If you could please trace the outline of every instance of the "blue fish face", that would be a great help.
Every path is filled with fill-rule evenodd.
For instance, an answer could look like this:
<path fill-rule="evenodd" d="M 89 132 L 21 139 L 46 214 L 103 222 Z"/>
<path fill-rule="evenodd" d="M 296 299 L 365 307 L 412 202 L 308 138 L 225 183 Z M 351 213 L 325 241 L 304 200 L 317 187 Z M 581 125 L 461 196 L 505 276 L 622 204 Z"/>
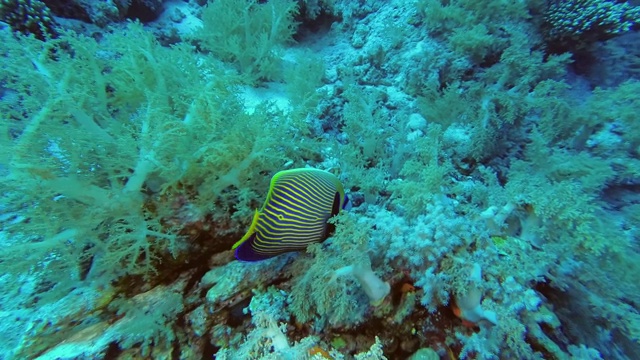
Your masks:
<path fill-rule="evenodd" d="M 345 193 L 344 197 L 342 209 L 347 211 L 351 210 L 352 206 L 352 204 L 350 199 Z"/>
<path fill-rule="evenodd" d="M 271 257 L 267 255 L 261 254 L 257 252 L 252 249 L 252 244 L 255 239 L 256 234 L 254 232 L 248 240 L 242 243 L 237 247 L 235 249 L 235 258 L 242 261 L 253 262 L 265 260 Z"/>

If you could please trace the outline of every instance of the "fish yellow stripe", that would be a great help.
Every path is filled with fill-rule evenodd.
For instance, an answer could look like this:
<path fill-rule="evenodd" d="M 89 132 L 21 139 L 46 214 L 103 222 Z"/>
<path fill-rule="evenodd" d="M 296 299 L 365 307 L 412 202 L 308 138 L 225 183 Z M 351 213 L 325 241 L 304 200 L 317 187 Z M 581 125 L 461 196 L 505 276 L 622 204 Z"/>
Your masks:
<path fill-rule="evenodd" d="M 286 202 L 282 202 L 279 200 L 272 199 L 272 205 L 264 211 L 271 213 L 275 213 L 279 212 L 285 217 L 289 216 L 299 218 L 308 219 L 323 218 L 326 214 L 326 207 L 323 212 L 322 209 L 315 209 L 312 211 L 297 209 L 290 206 L 290 203 Z"/>
<path fill-rule="evenodd" d="M 263 213 L 264 219 L 259 220 L 258 224 L 268 224 L 272 227 L 285 227 L 289 225 L 304 225 L 311 224 L 322 223 L 326 222 L 326 218 L 304 216 L 300 217 L 294 217 L 289 214 L 276 213 L 272 213 L 268 211 Z"/>
<path fill-rule="evenodd" d="M 304 182 L 300 181 L 291 181 L 283 186 L 290 186 L 304 192 L 304 194 L 310 197 L 317 199 L 322 199 L 326 196 L 332 195 L 336 190 L 335 188 L 315 182 L 316 178 L 311 178 Z"/>
<path fill-rule="evenodd" d="M 319 201 L 323 203 L 328 202 L 324 200 L 336 191 L 316 191 L 311 188 L 308 190 L 302 187 L 292 183 L 284 184 L 275 191 L 272 200 L 277 199 L 284 201 L 290 201 L 295 204 L 304 206 L 307 205 L 312 205 Z"/>

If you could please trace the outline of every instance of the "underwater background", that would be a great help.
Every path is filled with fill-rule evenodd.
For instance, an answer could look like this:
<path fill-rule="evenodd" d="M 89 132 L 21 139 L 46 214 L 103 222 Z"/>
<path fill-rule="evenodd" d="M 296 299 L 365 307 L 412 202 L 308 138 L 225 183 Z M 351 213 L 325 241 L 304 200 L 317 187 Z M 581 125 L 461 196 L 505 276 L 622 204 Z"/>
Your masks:
<path fill-rule="evenodd" d="M 103 0 L 1 0 L 0 5 L 0 248 L 0 359 L 640 359 L 640 2 L 607 0 Z M 307 235 L 288 243 L 286 232 Z M 312 174 L 319 176 L 285 178 L 283 174 Z"/>

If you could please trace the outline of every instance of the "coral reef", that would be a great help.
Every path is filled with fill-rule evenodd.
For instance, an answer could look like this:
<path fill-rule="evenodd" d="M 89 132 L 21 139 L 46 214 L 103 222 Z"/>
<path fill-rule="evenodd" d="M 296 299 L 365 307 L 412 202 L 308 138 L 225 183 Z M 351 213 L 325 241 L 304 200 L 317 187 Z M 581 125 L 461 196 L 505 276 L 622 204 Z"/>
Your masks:
<path fill-rule="evenodd" d="M 632 46 L 637 36 L 638 8 L 631 3 L 615 1 L 336 0 L 88 1 L 51 2 L 3 0 L 0 12 L 7 26 L 0 28 L 0 236 L 2 273 L 0 277 L 0 359 L 445 359 L 635 359 L 640 351 L 639 271 L 640 205 L 640 83 Z M 306 167 L 327 170 L 338 177 L 352 206 L 341 211 L 334 193 L 327 195 L 333 216 L 315 227 L 323 241 L 258 262 L 237 262 L 231 249 L 251 225 L 252 216 L 269 193 L 269 179 L 281 170 Z M 272 207 L 283 229 L 310 226 L 304 218 L 284 217 L 299 199 L 278 203 Z M 288 184 L 300 192 L 320 191 L 304 181 Z M 271 246 L 283 246 L 265 234 Z"/>

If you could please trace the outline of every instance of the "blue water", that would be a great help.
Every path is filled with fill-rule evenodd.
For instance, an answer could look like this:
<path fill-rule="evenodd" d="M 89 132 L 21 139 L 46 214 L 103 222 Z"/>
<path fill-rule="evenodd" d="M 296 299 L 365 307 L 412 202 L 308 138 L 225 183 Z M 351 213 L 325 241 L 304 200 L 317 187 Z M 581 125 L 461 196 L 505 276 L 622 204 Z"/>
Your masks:
<path fill-rule="evenodd" d="M 0 192 L 0 359 L 383 359 L 640 359 L 640 227 L 640 47 L 640 7 L 634 2 L 597 1 L 343 0 L 280 0 L 152 1 L 78 3 L 5 1 L 0 7 Z M 332 197 L 303 179 L 294 183 L 305 202 L 274 205 L 288 216 L 285 229 L 295 235 L 316 226 L 323 241 L 298 251 L 251 263 L 237 262 L 231 248 L 250 228 L 254 214 L 270 201 L 271 177 L 281 170 L 317 168 L 336 174 L 352 205 L 320 227 L 307 219 L 328 214 L 340 205 L 320 209 Z M 252 227 L 273 250 L 283 226 Z M 308 213 L 299 217 L 287 208 L 294 205 Z"/>

